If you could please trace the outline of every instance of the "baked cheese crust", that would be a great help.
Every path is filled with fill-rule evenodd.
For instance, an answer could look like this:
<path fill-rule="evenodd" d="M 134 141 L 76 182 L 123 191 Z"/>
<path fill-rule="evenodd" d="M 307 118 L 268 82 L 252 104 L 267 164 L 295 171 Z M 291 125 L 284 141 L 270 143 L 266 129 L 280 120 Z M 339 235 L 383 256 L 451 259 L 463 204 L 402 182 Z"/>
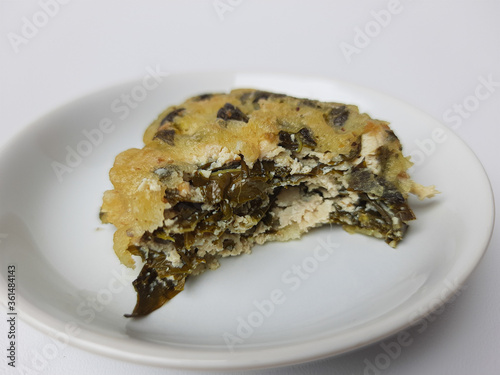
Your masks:
<path fill-rule="evenodd" d="M 402 146 L 387 122 L 372 119 L 353 105 L 305 99 L 251 89 L 237 89 L 229 93 L 205 94 L 188 99 L 184 103 L 167 108 L 145 131 L 143 149 L 130 149 L 118 155 L 110 172 L 114 189 L 105 192 L 101 212 L 101 221 L 115 225 L 114 249 L 123 264 L 133 268 L 135 264 L 133 254 L 143 259 L 143 268 L 134 285 L 138 293 L 138 301 L 133 313 L 125 316 L 143 316 L 158 308 L 182 290 L 188 277 L 219 266 L 220 257 L 250 253 L 252 245 L 274 240 L 284 241 L 298 238 L 309 229 L 329 223 L 340 224 L 349 232 L 357 232 L 383 239 L 394 248 L 402 239 L 410 221 L 416 218 L 407 203 L 408 193 L 414 193 L 422 199 L 436 194 L 434 187 L 424 187 L 412 181 L 407 172 L 412 163 L 402 153 Z"/>

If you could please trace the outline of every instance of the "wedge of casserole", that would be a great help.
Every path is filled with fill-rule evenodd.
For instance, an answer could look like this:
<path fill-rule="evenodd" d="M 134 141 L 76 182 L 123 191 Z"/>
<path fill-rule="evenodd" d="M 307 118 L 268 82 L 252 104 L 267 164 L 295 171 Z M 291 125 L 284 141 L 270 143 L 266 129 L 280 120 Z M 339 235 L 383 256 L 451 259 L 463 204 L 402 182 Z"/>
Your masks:
<path fill-rule="evenodd" d="M 298 238 L 310 229 L 328 223 L 339 224 L 350 233 L 357 232 L 383 239 L 394 248 L 402 239 L 410 221 L 416 218 L 407 203 L 408 193 L 414 193 L 422 199 L 435 194 L 434 187 L 424 187 L 412 181 L 406 171 L 412 164 L 403 154 L 400 142 L 386 122 L 375 120 L 357 110 L 357 106 L 295 98 L 280 94 L 240 88 L 228 94 L 206 94 L 191 98 L 179 105 L 168 108 L 145 131 L 143 149 L 130 149 L 118 155 L 109 175 L 115 189 L 105 192 L 100 215 L 103 222 L 115 224 L 114 249 L 121 262 L 130 267 L 135 265 L 133 255 L 142 257 L 142 270 L 133 284 L 138 294 L 137 304 L 130 317 L 147 315 L 182 291 L 187 278 L 218 267 L 220 258 L 249 253 L 253 245 L 275 240 L 282 241 Z"/>

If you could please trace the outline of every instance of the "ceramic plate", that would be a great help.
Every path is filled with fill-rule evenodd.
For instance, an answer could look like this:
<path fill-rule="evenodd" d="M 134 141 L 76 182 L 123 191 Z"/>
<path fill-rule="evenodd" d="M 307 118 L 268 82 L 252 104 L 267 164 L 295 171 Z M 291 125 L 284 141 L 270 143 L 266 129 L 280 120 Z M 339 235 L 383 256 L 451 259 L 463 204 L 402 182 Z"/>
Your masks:
<path fill-rule="evenodd" d="M 479 262 L 488 245 L 494 218 L 492 192 L 483 168 L 469 148 L 448 129 L 415 108 L 381 93 L 342 82 L 316 78 L 278 75 L 221 73 L 145 77 L 137 81 L 105 89 L 64 105 L 29 126 L 3 149 L 0 160 L 0 228 L 1 290 L 5 291 L 9 265 L 16 266 L 17 312 L 21 318 L 46 333 L 95 353 L 145 364 L 191 369 L 240 369 L 285 365 L 312 360 L 345 352 L 376 341 L 413 324 L 443 303 L 455 293 Z M 100 224 L 98 216 L 103 191 L 110 188 L 108 172 L 117 153 L 131 147 L 141 147 L 142 134 L 147 126 L 166 106 L 179 103 L 190 96 L 207 92 L 225 91 L 238 87 L 260 88 L 305 97 L 356 104 L 373 117 L 388 121 L 415 162 L 412 177 L 423 185 L 434 184 L 442 193 L 434 199 L 422 202 L 412 198 L 410 202 L 418 218 L 411 226 L 405 239 L 395 251 L 382 241 L 360 235 L 350 235 L 336 227 L 326 227 L 310 232 L 300 240 L 255 247 L 253 254 L 223 260 L 220 269 L 191 279 L 185 290 L 165 306 L 143 319 L 126 319 L 123 314 L 132 312 L 136 297 L 131 283 L 137 272 L 120 265 L 112 250 L 113 227 Z M 6 294 L 1 292 L 2 302 L 7 305 Z"/>

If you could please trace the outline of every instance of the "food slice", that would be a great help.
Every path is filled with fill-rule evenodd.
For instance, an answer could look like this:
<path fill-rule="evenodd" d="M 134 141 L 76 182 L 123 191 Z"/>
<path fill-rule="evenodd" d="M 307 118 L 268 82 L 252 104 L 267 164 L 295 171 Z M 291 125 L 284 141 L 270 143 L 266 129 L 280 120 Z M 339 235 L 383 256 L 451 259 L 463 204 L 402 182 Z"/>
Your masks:
<path fill-rule="evenodd" d="M 407 203 L 408 193 L 414 193 L 422 199 L 436 194 L 434 187 L 424 187 L 412 181 L 406 171 L 412 164 L 403 154 L 400 142 L 386 122 L 375 120 L 357 110 L 356 106 L 296 98 L 280 94 L 248 89 L 237 89 L 228 94 L 206 94 L 191 98 L 177 106 L 169 107 L 145 131 L 143 149 L 130 149 L 118 155 L 109 175 L 115 189 L 105 192 L 101 212 L 102 221 L 116 225 L 113 248 L 123 264 L 134 267 L 134 255 L 142 258 L 143 268 L 133 284 L 138 294 L 137 303 L 130 317 L 144 316 L 158 308 L 182 291 L 188 277 L 219 267 L 219 258 L 250 253 L 253 245 L 275 240 L 282 241 L 298 238 L 310 229 L 329 223 L 339 224 L 350 233 L 357 232 L 383 239 L 394 248 L 402 239 L 414 214 Z"/>

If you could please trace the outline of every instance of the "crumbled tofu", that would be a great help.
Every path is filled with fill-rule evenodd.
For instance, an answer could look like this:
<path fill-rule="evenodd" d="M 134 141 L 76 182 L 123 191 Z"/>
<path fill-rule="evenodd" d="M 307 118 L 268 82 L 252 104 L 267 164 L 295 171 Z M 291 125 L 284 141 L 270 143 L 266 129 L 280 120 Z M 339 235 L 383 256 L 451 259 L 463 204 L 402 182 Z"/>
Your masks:
<path fill-rule="evenodd" d="M 381 166 L 378 160 L 375 155 L 378 148 L 386 143 L 386 133 L 382 131 L 372 131 L 367 133 L 363 134 L 361 138 L 362 146 L 360 154 L 364 159 L 368 168 L 375 174 L 379 174 L 381 171 Z"/>
<path fill-rule="evenodd" d="M 314 226 L 320 222 L 325 222 L 328 218 L 333 202 L 330 200 L 324 200 L 320 195 L 304 196 L 301 197 L 300 188 L 291 188 L 283 191 L 279 196 L 277 202 L 278 207 L 275 211 L 279 217 L 280 227 L 286 227 L 294 223 L 298 224 L 301 230 Z"/>
<path fill-rule="evenodd" d="M 171 251 L 166 252 L 166 259 L 171 262 L 174 267 L 182 267 L 183 263 L 183 262 L 178 252 L 177 251 L 172 249 Z"/>
<path fill-rule="evenodd" d="M 241 156 L 237 154 L 229 151 L 228 147 L 224 147 L 218 152 L 218 156 L 217 161 L 213 162 L 210 166 L 211 169 L 219 168 L 229 162 L 234 161 L 241 160 Z"/>
<path fill-rule="evenodd" d="M 353 192 L 348 192 L 348 195 L 343 197 L 343 198 L 337 200 L 336 203 L 341 207 L 343 211 L 350 212 L 354 212 L 356 208 L 356 204 L 358 200 L 359 196 L 357 193 Z"/>
<path fill-rule="evenodd" d="M 424 186 L 413 181 L 412 186 L 410 192 L 411 193 L 415 195 L 421 200 L 423 200 L 427 198 L 431 198 L 437 194 L 441 193 L 436 189 L 434 185 L 428 186 Z"/>
<path fill-rule="evenodd" d="M 209 170 L 199 170 L 199 172 L 203 177 L 208 178 L 210 177 L 211 173 L 211 171 Z"/>
<path fill-rule="evenodd" d="M 156 180 L 155 180 L 148 178 L 143 178 L 140 184 L 137 189 L 139 191 L 145 191 L 143 190 L 150 191 L 160 191 L 161 187 L 160 183 Z"/>

